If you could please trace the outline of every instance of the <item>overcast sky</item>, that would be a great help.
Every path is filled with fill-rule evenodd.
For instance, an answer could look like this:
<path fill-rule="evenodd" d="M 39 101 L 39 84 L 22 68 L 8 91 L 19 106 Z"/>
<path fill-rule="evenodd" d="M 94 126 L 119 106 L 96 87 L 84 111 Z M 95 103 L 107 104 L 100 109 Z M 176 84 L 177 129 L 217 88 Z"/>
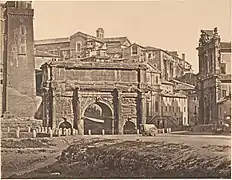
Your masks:
<path fill-rule="evenodd" d="M 82 1 L 36 1 L 32 3 L 35 10 L 34 30 L 35 34 L 35 39 L 53 38 L 60 37 L 67 37 L 78 31 L 94 35 L 97 28 L 102 27 L 105 31 L 105 37 L 116 36 L 127 36 L 131 41 L 145 46 L 149 45 L 169 50 L 177 50 L 179 54 L 186 53 L 186 60 L 193 65 L 194 72 L 198 72 L 198 58 L 196 49 L 201 29 L 212 29 L 217 26 L 222 40 L 227 41 L 231 41 L 231 0 L 161 0 L 159 1 L 90 1 L 86 2 Z"/>

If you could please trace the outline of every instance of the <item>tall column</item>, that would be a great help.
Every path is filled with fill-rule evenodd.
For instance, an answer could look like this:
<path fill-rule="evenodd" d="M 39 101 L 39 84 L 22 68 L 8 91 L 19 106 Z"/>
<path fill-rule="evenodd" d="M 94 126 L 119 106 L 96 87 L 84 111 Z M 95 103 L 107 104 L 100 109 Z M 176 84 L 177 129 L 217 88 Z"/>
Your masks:
<path fill-rule="evenodd" d="M 121 95 L 119 91 L 118 90 L 117 99 L 117 110 L 118 118 L 117 116 L 118 128 L 118 134 L 123 134 L 123 120 L 121 116 L 121 96 L 120 98 Z"/>
<path fill-rule="evenodd" d="M 114 116 L 115 118 L 113 123 L 112 121 L 112 124 L 115 123 L 114 124 L 114 128 L 117 128 L 117 133 L 119 134 L 123 134 L 123 119 L 121 117 L 121 96 L 120 98 L 121 94 L 120 91 L 118 89 L 114 89 L 113 93 L 114 101 Z M 113 129 L 113 125 L 112 126 L 112 130 Z M 113 134 L 113 131 L 112 132 Z"/>
<path fill-rule="evenodd" d="M 111 121 L 112 125 L 112 135 L 116 134 L 115 133 L 115 129 L 114 122 L 115 124 L 114 119 L 115 118 L 111 118 L 112 123 Z M 114 117 L 114 116 L 113 115 L 113 117 Z"/>
<path fill-rule="evenodd" d="M 80 135 L 84 135 L 84 120 L 81 116 L 81 101 L 79 96 L 78 89 L 74 89 L 73 94 L 73 104 L 74 120 L 74 128 L 77 128 L 79 136 Z"/>
<path fill-rule="evenodd" d="M 52 89 L 52 119 L 51 128 L 54 129 L 56 128 L 56 94 L 54 89 Z"/>
<path fill-rule="evenodd" d="M 146 124 L 147 114 L 147 109 L 146 105 L 147 105 L 146 101 L 146 97 L 144 93 L 141 93 L 140 102 L 142 104 L 140 104 L 141 122 L 140 120 L 141 124 Z"/>
<path fill-rule="evenodd" d="M 42 104 L 43 108 L 42 112 L 43 126 L 45 127 L 46 126 L 47 116 L 46 111 L 47 113 L 47 93 L 44 89 L 45 92 L 43 92 L 42 97 Z"/>

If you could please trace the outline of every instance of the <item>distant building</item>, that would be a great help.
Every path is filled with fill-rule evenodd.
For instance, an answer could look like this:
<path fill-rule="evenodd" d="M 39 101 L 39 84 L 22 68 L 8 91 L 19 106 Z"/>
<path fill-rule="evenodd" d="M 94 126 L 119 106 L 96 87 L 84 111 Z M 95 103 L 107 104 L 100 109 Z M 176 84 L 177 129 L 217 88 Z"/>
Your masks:
<path fill-rule="evenodd" d="M 188 111 L 188 120 L 190 126 L 196 125 L 198 122 L 198 115 L 199 117 L 198 111 L 199 107 L 199 103 L 196 90 L 194 85 L 192 85 L 188 83 L 182 82 L 174 79 L 174 80 L 171 81 L 174 83 L 174 91 L 177 92 L 184 94 L 187 98 L 188 107 L 187 105 Z"/>
<path fill-rule="evenodd" d="M 180 77 L 184 75 L 185 73 L 190 72 L 192 71 L 192 67 L 185 59 L 185 54 L 182 54 L 182 58 L 179 57 L 176 51 L 174 52 L 169 52 L 159 48 L 156 48 L 148 46 L 147 48 L 146 46 L 146 50 L 148 54 L 148 61 L 156 66 L 161 72 L 162 80 L 164 81 L 168 81 L 174 78 Z"/>
<path fill-rule="evenodd" d="M 197 86 L 198 90 L 199 104 L 199 122 L 202 124 L 213 124 L 218 123 L 221 116 L 218 111 L 218 106 L 227 96 L 231 96 L 231 42 L 221 42 L 218 32 L 217 28 L 214 28 L 214 30 L 202 30 L 198 48 L 197 47 L 199 58 L 199 80 Z"/>

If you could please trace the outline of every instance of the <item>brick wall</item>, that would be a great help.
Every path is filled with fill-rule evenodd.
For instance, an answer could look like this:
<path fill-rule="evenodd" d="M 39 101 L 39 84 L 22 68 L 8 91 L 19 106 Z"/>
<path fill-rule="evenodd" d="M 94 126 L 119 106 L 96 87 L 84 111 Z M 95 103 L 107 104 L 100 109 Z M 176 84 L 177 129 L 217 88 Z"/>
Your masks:
<path fill-rule="evenodd" d="M 7 107 L 6 111 L 8 111 L 14 115 L 20 117 L 29 116 L 33 116 L 36 110 L 35 106 L 35 98 L 36 94 L 35 87 L 35 70 L 34 51 L 33 46 L 34 42 L 33 27 L 33 16 L 34 12 L 33 9 L 7 8 L 6 24 L 5 24 L 7 32 L 6 44 L 5 49 L 7 53 L 4 59 L 5 66 L 4 67 L 4 87 L 8 86 L 7 91 L 7 96 L 6 103 L 4 100 L 4 104 L 7 103 Z"/>

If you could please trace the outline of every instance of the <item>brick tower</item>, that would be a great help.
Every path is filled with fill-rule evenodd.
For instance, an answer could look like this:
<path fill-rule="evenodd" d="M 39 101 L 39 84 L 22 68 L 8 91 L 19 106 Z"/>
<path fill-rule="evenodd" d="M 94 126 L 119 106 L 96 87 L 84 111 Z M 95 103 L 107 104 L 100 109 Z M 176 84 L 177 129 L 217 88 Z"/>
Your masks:
<path fill-rule="evenodd" d="M 35 84 L 35 69 L 34 48 L 34 44 L 33 21 L 34 11 L 31 6 L 32 2 L 30 1 L 7 1 L 4 6 L 4 35 L 3 76 L 3 102 L 2 104 L 3 114 L 9 112 L 9 113 L 18 117 L 29 117 L 33 116 L 36 110 L 35 99 L 36 95 Z"/>

